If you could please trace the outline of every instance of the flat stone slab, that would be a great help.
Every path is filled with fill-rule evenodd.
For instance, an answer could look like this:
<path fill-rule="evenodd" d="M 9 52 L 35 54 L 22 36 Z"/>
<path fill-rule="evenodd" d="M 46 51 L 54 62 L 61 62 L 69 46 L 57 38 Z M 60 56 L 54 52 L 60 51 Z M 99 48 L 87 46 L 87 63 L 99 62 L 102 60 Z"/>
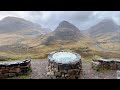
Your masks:
<path fill-rule="evenodd" d="M 54 52 L 50 53 L 48 57 L 49 61 L 63 64 L 72 64 L 73 63 L 74 64 L 78 62 L 79 62 L 80 58 L 81 59 L 80 55 L 74 52 L 69 52 L 61 51 L 57 51 L 59 52 Z"/>
<path fill-rule="evenodd" d="M 18 65 L 26 63 L 28 63 L 32 60 L 25 60 L 21 61 L 17 61 L 7 62 L 2 62 L 1 61 L 0 66 L 9 66 L 14 65 Z"/>
<path fill-rule="evenodd" d="M 118 62 L 119 64 L 120 60 L 107 59 L 99 58 L 101 59 L 93 59 L 93 61 L 102 62 Z"/>

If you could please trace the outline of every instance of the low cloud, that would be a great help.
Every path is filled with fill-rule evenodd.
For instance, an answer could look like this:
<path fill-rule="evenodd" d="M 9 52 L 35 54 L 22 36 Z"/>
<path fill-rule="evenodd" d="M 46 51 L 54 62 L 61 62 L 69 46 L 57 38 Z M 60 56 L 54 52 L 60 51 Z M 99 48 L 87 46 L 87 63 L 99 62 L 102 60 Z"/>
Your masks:
<path fill-rule="evenodd" d="M 13 16 L 23 18 L 39 24 L 43 26 L 44 27 L 50 28 L 50 29 L 54 30 L 62 20 L 66 20 L 72 23 L 77 26 L 81 30 L 87 29 L 92 26 L 104 19 L 112 19 L 118 24 L 120 24 L 120 11 L 0 11 L 0 20 L 7 16 Z"/>

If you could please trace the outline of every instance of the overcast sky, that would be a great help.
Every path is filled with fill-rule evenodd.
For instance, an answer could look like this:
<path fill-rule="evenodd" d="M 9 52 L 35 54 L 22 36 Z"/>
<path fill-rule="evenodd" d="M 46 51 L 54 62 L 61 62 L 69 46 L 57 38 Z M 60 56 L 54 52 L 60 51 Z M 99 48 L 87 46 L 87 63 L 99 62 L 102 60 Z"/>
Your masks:
<path fill-rule="evenodd" d="M 23 18 L 28 20 L 39 24 L 43 27 L 49 28 L 53 30 L 56 28 L 61 21 L 66 20 L 78 27 L 81 30 L 88 29 L 89 27 L 94 25 L 104 19 L 108 19 L 110 18 L 114 20 L 117 24 L 120 24 L 120 11 L 0 11 L 0 20 L 7 16 L 13 16 Z"/>

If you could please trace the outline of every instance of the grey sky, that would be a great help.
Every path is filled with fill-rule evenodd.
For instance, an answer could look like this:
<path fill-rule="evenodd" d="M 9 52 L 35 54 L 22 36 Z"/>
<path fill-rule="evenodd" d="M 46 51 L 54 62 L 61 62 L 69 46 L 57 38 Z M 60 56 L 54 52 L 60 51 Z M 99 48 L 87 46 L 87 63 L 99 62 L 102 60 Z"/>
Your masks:
<path fill-rule="evenodd" d="M 120 24 L 120 11 L 0 11 L 0 20 L 7 16 L 13 16 L 23 18 L 28 20 L 39 24 L 43 26 L 44 27 L 49 28 L 53 30 L 55 29 L 62 20 L 66 20 L 72 23 L 77 26 L 81 30 L 89 28 L 89 27 L 94 25 L 104 19 L 110 18 L 114 20 L 117 24 Z"/>

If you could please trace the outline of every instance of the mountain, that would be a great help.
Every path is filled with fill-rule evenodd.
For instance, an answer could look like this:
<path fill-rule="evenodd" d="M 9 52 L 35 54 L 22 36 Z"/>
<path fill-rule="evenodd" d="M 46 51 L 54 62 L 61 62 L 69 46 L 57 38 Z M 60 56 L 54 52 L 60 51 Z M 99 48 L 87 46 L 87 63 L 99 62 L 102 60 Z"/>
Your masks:
<path fill-rule="evenodd" d="M 108 42 L 120 42 L 120 26 L 116 24 L 113 20 L 109 19 L 104 19 L 106 20 L 103 20 L 97 24 L 91 27 L 91 28 L 85 31 L 88 31 L 84 33 L 88 33 L 90 37 L 93 37 L 91 38 L 98 40 L 96 41 L 105 42 L 103 41 Z"/>
<path fill-rule="evenodd" d="M 75 40 L 80 38 L 81 35 L 82 37 L 82 35 L 79 29 L 75 26 L 67 21 L 62 21 L 59 25 L 54 31 L 54 34 L 57 39 L 64 40 Z"/>
<path fill-rule="evenodd" d="M 82 33 L 80 31 L 76 26 L 72 24 L 67 21 L 63 21 L 61 22 L 60 22 L 58 26 L 48 37 L 46 41 L 47 44 L 53 42 L 62 42 L 60 43 L 64 42 L 68 42 L 77 41 L 81 38 L 84 37 Z"/>
<path fill-rule="evenodd" d="M 89 30 L 84 31 L 84 34 L 88 35 L 93 41 L 93 43 L 94 41 L 96 46 L 94 47 L 101 48 L 103 50 L 107 51 L 111 50 L 109 51 L 119 51 L 120 49 L 119 47 L 120 43 L 120 26 L 116 24 L 113 20 L 109 19 L 105 19 L 103 20 L 97 24 L 88 29 Z"/>
<path fill-rule="evenodd" d="M 9 17 L 6 17 L 0 21 L 0 33 L 21 33 L 27 35 L 34 35 L 42 33 L 45 33 L 43 29 L 42 31 L 42 28 L 39 24 L 33 23 L 27 20 L 20 18 L 16 17 L 12 17 L 8 16 Z"/>
<path fill-rule="evenodd" d="M 0 52 L 5 52 L 5 53 L 10 51 L 11 52 L 18 52 L 20 51 L 22 53 L 26 51 L 26 49 L 35 45 L 36 45 L 37 42 L 38 46 L 40 42 L 42 40 L 40 39 L 39 39 L 40 41 L 38 41 L 35 40 L 37 36 L 41 36 L 41 38 L 45 35 L 49 33 L 50 31 L 51 33 L 51 30 L 47 28 L 42 27 L 38 24 L 34 23 L 24 19 L 16 17 L 6 17 L 0 21 Z"/>
<path fill-rule="evenodd" d="M 112 33 L 116 32 L 115 33 L 119 31 L 120 30 L 120 26 L 116 24 L 113 20 L 109 19 L 104 19 L 106 20 L 103 20 L 99 23 L 87 30 L 89 33 L 91 37 L 96 37 L 104 35 L 105 34 Z"/>

